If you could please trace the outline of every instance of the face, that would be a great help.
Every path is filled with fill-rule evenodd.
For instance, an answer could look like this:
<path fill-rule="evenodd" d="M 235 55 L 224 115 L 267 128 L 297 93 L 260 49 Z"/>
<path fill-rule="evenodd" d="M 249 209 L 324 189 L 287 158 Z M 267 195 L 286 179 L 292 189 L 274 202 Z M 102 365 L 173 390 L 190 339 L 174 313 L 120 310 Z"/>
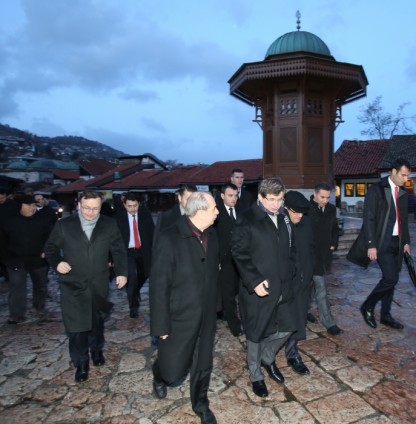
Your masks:
<path fill-rule="evenodd" d="M 36 205 L 35 203 L 31 204 L 26 204 L 24 203 L 21 205 L 20 214 L 25 217 L 30 217 L 34 215 L 35 214 L 37 210 Z"/>
<path fill-rule="evenodd" d="M 1 204 L 5 203 L 7 199 L 7 195 L 5 194 L 0 194 L 0 204 Z"/>
<path fill-rule="evenodd" d="M 218 208 L 217 210 L 215 201 L 212 196 L 208 196 L 208 206 L 207 210 L 200 210 L 197 212 L 199 215 L 199 220 L 201 221 L 202 225 L 201 231 L 207 228 L 213 224 L 216 218 L 219 213 Z"/>
<path fill-rule="evenodd" d="M 130 215 L 135 215 L 137 212 L 139 208 L 139 203 L 138 201 L 126 200 L 124 204 L 124 206 L 128 213 L 132 214 Z"/>
<path fill-rule="evenodd" d="M 41 195 L 35 195 L 34 197 L 36 202 L 36 206 L 41 207 L 43 207 L 45 204 L 45 200 L 43 196 Z"/>
<path fill-rule="evenodd" d="M 287 210 L 289 217 L 291 222 L 296 225 L 297 224 L 300 222 L 303 216 L 303 213 L 299 212 L 295 212 L 295 211 L 291 209 L 286 207 L 285 209 Z"/>
<path fill-rule="evenodd" d="M 101 198 L 98 198 L 94 199 L 81 199 L 79 203 L 78 202 L 78 207 L 83 217 L 87 220 L 93 220 L 99 215 L 101 207 L 102 202 Z"/>
<path fill-rule="evenodd" d="M 189 197 L 192 193 L 192 192 L 185 190 L 182 195 L 178 194 L 178 198 L 179 202 L 183 209 L 184 207 L 185 209 L 186 203 Z"/>
<path fill-rule="evenodd" d="M 409 177 L 410 171 L 407 167 L 403 166 L 397 171 L 396 169 L 392 169 L 392 172 L 390 177 L 393 182 L 396 186 L 402 186 L 405 184 Z"/>
<path fill-rule="evenodd" d="M 324 207 L 329 203 L 330 197 L 330 191 L 321 189 L 317 192 L 314 192 L 314 200 L 318 205 L 320 207 Z"/>
<path fill-rule="evenodd" d="M 237 202 L 238 198 L 238 191 L 228 187 L 223 194 L 222 192 L 221 194 L 221 198 L 223 199 L 225 206 L 234 208 Z"/>
<path fill-rule="evenodd" d="M 284 192 L 283 192 L 278 195 L 271 194 L 267 194 L 264 198 L 260 193 L 258 196 L 259 201 L 262 203 L 265 208 L 271 212 L 276 214 L 282 205 L 284 198 Z"/>
<path fill-rule="evenodd" d="M 239 190 L 242 186 L 244 181 L 244 173 L 240 172 L 236 172 L 232 174 L 231 178 L 231 182 L 237 186 Z"/>

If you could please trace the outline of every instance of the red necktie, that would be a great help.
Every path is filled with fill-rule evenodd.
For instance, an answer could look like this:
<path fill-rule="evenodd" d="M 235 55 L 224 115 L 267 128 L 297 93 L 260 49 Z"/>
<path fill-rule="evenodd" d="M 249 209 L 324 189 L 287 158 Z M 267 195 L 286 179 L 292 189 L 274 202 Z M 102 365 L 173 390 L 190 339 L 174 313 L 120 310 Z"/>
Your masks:
<path fill-rule="evenodd" d="M 398 235 L 400 238 L 400 213 L 398 205 L 399 189 L 399 187 L 397 186 L 395 186 L 395 192 L 396 214 L 396 218 L 398 225 Z"/>
<path fill-rule="evenodd" d="M 141 247 L 140 239 L 139 236 L 138 227 L 135 215 L 133 215 L 133 228 L 135 248 L 138 249 Z"/>

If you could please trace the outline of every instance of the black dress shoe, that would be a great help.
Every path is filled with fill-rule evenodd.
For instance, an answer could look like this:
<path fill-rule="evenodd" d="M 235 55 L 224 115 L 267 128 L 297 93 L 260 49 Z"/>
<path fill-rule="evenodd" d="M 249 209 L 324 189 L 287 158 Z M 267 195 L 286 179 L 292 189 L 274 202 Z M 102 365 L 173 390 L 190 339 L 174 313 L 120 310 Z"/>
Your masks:
<path fill-rule="evenodd" d="M 403 329 L 404 327 L 401 323 L 396 320 L 389 314 L 386 314 L 381 320 L 380 318 L 380 322 L 384 325 L 388 326 L 394 329 Z"/>
<path fill-rule="evenodd" d="M 360 311 L 363 317 L 365 322 L 371 327 L 375 329 L 377 326 L 377 324 L 374 315 L 374 310 L 372 309 L 366 309 L 364 305 L 364 304 L 360 306 Z"/>
<path fill-rule="evenodd" d="M 219 311 L 215 314 L 217 315 L 217 319 L 220 320 L 224 321 L 225 320 L 225 316 L 223 311 Z"/>
<path fill-rule="evenodd" d="M 162 399 L 166 397 L 167 395 L 167 389 L 166 384 L 162 381 L 156 381 L 154 378 L 153 383 L 153 387 L 154 393 L 157 398 Z"/>
<path fill-rule="evenodd" d="M 82 382 L 87 380 L 88 379 L 89 367 L 89 361 L 87 361 L 77 366 L 77 368 L 75 374 L 75 381 L 78 382 Z"/>
<path fill-rule="evenodd" d="M 268 365 L 262 364 L 265 369 L 271 378 L 275 381 L 279 383 L 283 383 L 285 379 L 284 378 L 284 377 L 274 362 L 272 364 Z"/>
<path fill-rule="evenodd" d="M 136 309 L 131 309 L 130 312 L 130 318 L 138 318 L 138 310 Z"/>
<path fill-rule="evenodd" d="M 310 374 L 310 372 L 309 370 L 303 362 L 301 358 L 300 357 L 298 358 L 291 358 L 287 360 L 288 365 L 291 366 L 294 371 L 299 374 L 303 375 Z"/>
<path fill-rule="evenodd" d="M 267 397 L 269 393 L 266 385 L 264 381 L 265 380 L 262 380 L 258 381 L 252 382 L 252 387 L 254 394 L 260 397 Z"/>
<path fill-rule="evenodd" d="M 201 421 L 201 424 L 216 424 L 217 422 L 216 418 L 212 411 L 207 407 L 205 410 L 201 411 L 193 411 L 200 417 Z"/>
<path fill-rule="evenodd" d="M 316 323 L 317 321 L 316 317 L 311 313 L 308 312 L 307 315 L 307 321 L 311 322 L 312 323 Z"/>
<path fill-rule="evenodd" d="M 101 366 L 105 364 L 105 359 L 102 351 L 92 351 L 91 354 L 92 361 L 94 366 Z"/>
<path fill-rule="evenodd" d="M 235 337 L 239 337 L 243 335 L 244 333 L 241 328 L 242 327 L 235 329 L 231 330 L 232 335 Z"/>
<path fill-rule="evenodd" d="M 344 332 L 344 331 L 337 326 L 338 325 L 333 325 L 327 329 L 327 332 L 331 335 L 338 335 Z"/>

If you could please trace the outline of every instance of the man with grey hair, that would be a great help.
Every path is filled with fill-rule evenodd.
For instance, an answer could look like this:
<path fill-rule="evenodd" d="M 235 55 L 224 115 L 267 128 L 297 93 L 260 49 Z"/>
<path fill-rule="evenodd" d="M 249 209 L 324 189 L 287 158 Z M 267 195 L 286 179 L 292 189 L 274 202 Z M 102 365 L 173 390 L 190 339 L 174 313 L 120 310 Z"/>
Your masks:
<path fill-rule="evenodd" d="M 217 234 L 212 226 L 218 214 L 214 198 L 208 192 L 195 192 L 190 195 L 185 208 L 185 215 L 181 217 L 171 226 L 161 231 L 156 240 L 153 253 L 153 260 L 150 278 L 150 301 L 151 335 L 159 338 L 157 358 L 153 365 L 153 387 L 155 395 L 159 398 L 167 397 L 167 385 L 177 382 L 190 370 L 190 396 L 193 410 L 200 418 L 202 423 L 216 424 L 215 416 L 209 408 L 208 394 L 213 358 L 213 346 L 216 327 L 216 288 L 219 259 Z"/>
<path fill-rule="evenodd" d="M 241 278 L 240 303 L 243 324 L 247 339 L 247 360 L 253 392 L 260 397 L 268 397 L 268 391 L 261 368 L 263 366 L 271 379 L 282 384 L 285 379 L 275 364 L 275 355 L 296 328 L 295 321 L 292 316 L 292 307 L 282 307 L 293 300 L 293 279 L 295 271 L 295 261 L 292 243 L 290 223 L 287 216 L 278 212 L 283 205 L 285 187 L 279 178 L 270 178 L 259 182 L 257 202 L 239 216 L 235 224 L 232 240 L 232 254 L 235 261 Z"/>

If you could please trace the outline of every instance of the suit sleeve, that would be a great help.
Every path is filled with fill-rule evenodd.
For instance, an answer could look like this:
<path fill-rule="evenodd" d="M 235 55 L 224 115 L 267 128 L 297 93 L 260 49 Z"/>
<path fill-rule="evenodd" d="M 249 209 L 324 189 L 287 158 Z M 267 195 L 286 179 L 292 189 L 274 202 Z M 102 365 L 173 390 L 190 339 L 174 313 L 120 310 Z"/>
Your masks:
<path fill-rule="evenodd" d="M 111 237 L 112 243 L 111 241 L 110 250 L 111 256 L 114 263 L 114 270 L 116 276 L 127 276 L 128 274 L 127 257 L 127 253 L 125 245 L 119 228 L 116 222 L 112 220 L 111 233 L 112 231 Z"/>
<path fill-rule="evenodd" d="M 64 239 L 62 229 L 62 225 L 61 221 L 58 221 L 53 228 L 51 233 L 44 247 L 44 251 L 47 261 L 52 268 L 56 271 L 58 265 L 63 259 L 61 254 L 61 250 L 63 245 L 63 241 Z"/>
<path fill-rule="evenodd" d="M 379 216 L 379 212 L 377 206 L 380 202 L 379 201 L 379 191 L 378 187 L 374 186 L 367 193 L 365 200 L 364 210 L 363 217 L 363 226 L 365 233 L 365 240 L 368 248 L 378 248 L 377 232 L 377 228 Z"/>

